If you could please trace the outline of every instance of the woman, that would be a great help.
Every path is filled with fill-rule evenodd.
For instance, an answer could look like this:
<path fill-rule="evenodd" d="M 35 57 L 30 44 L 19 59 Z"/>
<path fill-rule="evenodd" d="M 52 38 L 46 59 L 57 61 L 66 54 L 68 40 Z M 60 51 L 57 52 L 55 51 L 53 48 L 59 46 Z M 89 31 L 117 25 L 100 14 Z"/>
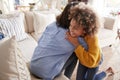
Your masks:
<path fill-rule="evenodd" d="M 52 80 L 57 76 L 65 69 L 66 69 L 65 74 L 67 76 L 71 76 L 72 73 L 77 62 L 77 56 L 76 58 L 75 54 L 71 54 L 74 52 L 75 47 L 68 41 L 65 38 L 66 35 L 65 35 L 69 28 L 70 20 L 70 15 L 69 17 L 70 11 L 70 9 L 74 6 L 78 4 L 78 2 L 72 2 L 67 5 L 62 13 L 56 18 L 56 22 L 54 22 L 49 25 L 48 25 L 46 29 L 41 37 L 38 42 L 38 45 L 35 50 L 30 64 L 30 69 L 33 74 L 39 77 L 40 77 L 45 80 Z M 84 42 L 83 38 L 79 38 L 81 45 L 87 48 L 87 44 Z M 74 66 L 68 66 L 72 64 Z"/>

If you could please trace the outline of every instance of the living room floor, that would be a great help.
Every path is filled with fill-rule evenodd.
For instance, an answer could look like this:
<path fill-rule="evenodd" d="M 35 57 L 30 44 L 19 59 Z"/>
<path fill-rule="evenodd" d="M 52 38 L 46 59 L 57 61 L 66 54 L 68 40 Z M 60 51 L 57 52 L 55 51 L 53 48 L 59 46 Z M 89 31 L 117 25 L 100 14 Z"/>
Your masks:
<path fill-rule="evenodd" d="M 103 63 L 100 68 L 100 71 L 106 70 L 107 68 L 111 66 L 113 69 L 115 73 L 113 76 L 106 77 L 104 80 L 120 80 L 120 75 L 119 77 L 120 73 L 120 40 L 119 39 L 115 41 L 115 45 L 114 43 L 111 47 L 106 47 L 102 48 L 103 52 L 106 56 L 104 56 L 105 58 Z M 72 76 L 72 79 L 70 80 L 75 80 L 76 74 L 76 69 L 77 71 L 76 67 Z"/>
<path fill-rule="evenodd" d="M 119 77 L 120 73 L 120 40 L 116 40 L 116 43 L 112 45 L 114 46 L 110 47 L 112 48 L 112 53 L 114 53 L 110 60 L 109 61 L 107 66 L 112 66 L 114 71 L 115 71 L 115 75 L 110 77 L 110 79 L 105 79 L 108 80 L 120 80 L 120 75 Z"/>

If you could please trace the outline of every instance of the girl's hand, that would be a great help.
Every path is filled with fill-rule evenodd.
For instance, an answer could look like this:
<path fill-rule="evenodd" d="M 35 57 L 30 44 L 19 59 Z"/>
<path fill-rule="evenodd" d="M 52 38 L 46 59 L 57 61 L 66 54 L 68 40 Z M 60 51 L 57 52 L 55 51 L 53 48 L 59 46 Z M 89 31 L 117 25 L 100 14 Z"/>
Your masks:
<path fill-rule="evenodd" d="M 75 38 L 71 36 L 69 32 L 66 32 L 66 37 L 65 38 L 76 47 L 78 47 L 80 45 L 77 37 L 75 37 Z"/>

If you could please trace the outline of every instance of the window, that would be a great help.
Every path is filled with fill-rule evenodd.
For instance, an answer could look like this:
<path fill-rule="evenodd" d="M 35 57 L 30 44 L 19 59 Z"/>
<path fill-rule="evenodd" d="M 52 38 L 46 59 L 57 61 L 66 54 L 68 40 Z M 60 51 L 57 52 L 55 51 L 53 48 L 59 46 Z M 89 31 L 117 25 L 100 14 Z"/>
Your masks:
<path fill-rule="evenodd" d="M 113 16 L 117 15 L 120 11 L 120 0 L 105 0 L 105 11 L 106 15 L 111 16 Z M 111 15 L 111 14 L 112 14 L 113 15 Z"/>
<path fill-rule="evenodd" d="M 117 7 L 115 8 L 120 7 L 120 0 L 106 0 L 106 7 Z"/>

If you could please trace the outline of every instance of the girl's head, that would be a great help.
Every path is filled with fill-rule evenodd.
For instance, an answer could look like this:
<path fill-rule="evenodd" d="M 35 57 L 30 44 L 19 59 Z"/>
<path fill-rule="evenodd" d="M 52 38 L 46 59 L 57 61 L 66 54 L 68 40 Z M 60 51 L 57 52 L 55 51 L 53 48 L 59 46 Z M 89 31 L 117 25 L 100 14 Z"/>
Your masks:
<path fill-rule="evenodd" d="M 83 3 L 79 3 L 79 4 L 72 8 L 70 13 L 72 14 L 70 15 L 72 19 L 70 23 L 70 29 L 69 27 L 71 36 L 75 37 L 87 35 L 93 35 L 97 33 L 98 31 L 99 26 L 100 28 L 100 23 L 97 15 L 94 11 L 90 6 L 86 5 Z"/>
<path fill-rule="evenodd" d="M 69 17 L 70 13 L 70 9 L 79 3 L 78 1 L 76 1 L 68 3 L 61 14 L 57 16 L 56 21 L 57 21 L 57 25 L 58 25 L 63 28 L 68 29 L 70 24 L 70 18 Z"/>

